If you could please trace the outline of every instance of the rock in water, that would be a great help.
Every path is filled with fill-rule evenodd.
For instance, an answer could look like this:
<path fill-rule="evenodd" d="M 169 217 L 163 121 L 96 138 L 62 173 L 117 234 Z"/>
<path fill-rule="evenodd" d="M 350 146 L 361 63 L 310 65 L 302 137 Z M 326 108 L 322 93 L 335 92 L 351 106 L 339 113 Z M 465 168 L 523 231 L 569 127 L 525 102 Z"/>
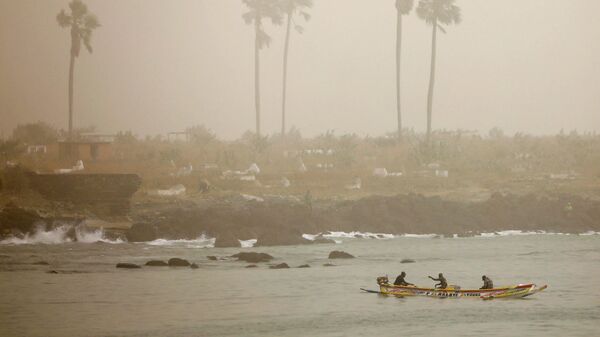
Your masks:
<path fill-rule="evenodd" d="M 158 238 L 156 226 L 146 223 L 136 223 L 129 228 L 126 233 L 126 237 L 129 242 L 144 242 L 156 240 Z"/>
<path fill-rule="evenodd" d="M 186 267 L 190 266 L 190 262 L 184 259 L 178 258 L 172 258 L 168 260 L 168 265 L 172 267 Z"/>
<path fill-rule="evenodd" d="M 137 269 L 142 267 L 136 264 L 130 263 L 117 263 L 116 268 L 134 269 Z"/>
<path fill-rule="evenodd" d="M 248 265 L 244 268 L 257 268 L 258 266 L 254 264 L 250 265 Z"/>
<path fill-rule="evenodd" d="M 354 256 L 350 254 L 343 251 L 332 251 L 329 255 L 328 259 L 345 259 L 354 258 Z"/>
<path fill-rule="evenodd" d="M 274 258 L 270 255 L 265 253 L 247 252 L 241 252 L 230 256 L 236 258 L 240 261 L 244 261 L 250 263 L 268 262 Z"/>
<path fill-rule="evenodd" d="M 272 266 L 268 267 L 271 269 L 285 269 L 290 268 L 288 264 L 286 263 L 282 263 Z"/>
<path fill-rule="evenodd" d="M 298 268 L 308 268 L 311 266 L 307 264 L 304 264 L 297 267 Z"/>
<path fill-rule="evenodd" d="M 241 245 L 239 241 L 233 234 L 228 232 L 217 236 L 214 247 L 217 248 L 240 247 Z"/>
<path fill-rule="evenodd" d="M 153 260 L 146 262 L 145 266 L 167 266 L 169 265 L 165 262 L 160 260 Z"/>
<path fill-rule="evenodd" d="M 216 261 L 217 259 L 217 257 L 215 256 L 207 256 L 208 260 Z"/>
<path fill-rule="evenodd" d="M 415 263 L 416 261 L 412 259 L 402 259 L 400 263 Z"/>
<path fill-rule="evenodd" d="M 197 269 L 200 267 L 195 263 L 193 263 L 190 265 L 191 269 Z"/>
<path fill-rule="evenodd" d="M 336 265 L 330 263 L 326 263 L 322 265 L 325 267 L 332 267 Z"/>

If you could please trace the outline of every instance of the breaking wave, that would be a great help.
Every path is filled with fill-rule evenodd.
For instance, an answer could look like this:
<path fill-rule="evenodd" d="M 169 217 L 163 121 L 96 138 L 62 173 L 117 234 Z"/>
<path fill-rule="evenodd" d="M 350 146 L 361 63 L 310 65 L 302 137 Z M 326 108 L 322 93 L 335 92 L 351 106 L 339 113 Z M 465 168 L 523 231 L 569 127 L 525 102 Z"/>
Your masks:
<path fill-rule="evenodd" d="M 201 236 L 195 239 L 178 239 L 174 240 L 164 239 L 158 239 L 151 241 L 144 243 L 152 246 L 183 246 L 187 248 L 213 248 L 215 243 L 216 238 L 210 238 L 203 234 Z"/>
<path fill-rule="evenodd" d="M 334 231 L 329 231 L 329 232 L 314 234 L 303 234 L 302 237 L 308 240 L 314 241 L 317 237 L 324 237 L 329 239 L 333 239 L 336 243 L 341 243 L 340 239 L 382 239 L 405 238 L 418 238 L 422 239 L 441 238 L 445 235 L 431 233 L 429 234 L 410 234 L 410 233 L 395 235 L 394 234 L 365 232 L 354 231 L 350 232 Z M 476 233 L 466 236 L 467 237 L 481 237 L 485 238 L 513 236 L 542 235 L 577 235 L 581 236 L 600 235 L 600 232 L 596 231 L 589 231 L 577 234 L 554 232 L 549 232 L 541 230 L 534 231 L 512 230 L 505 230 L 503 231 Z M 453 234 L 451 238 L 460 238 L 464 236 L 457 234 Z"/>
<path fill-rule="evenodd" d="M 257 239 L 250 239 L 248 240 L 238 240 L 240 243 L 241 248 L 252 248 L 257 243 Z"/>
<path fill-rule="evenodd" d="M 104 229 L 100 228 L 95 230 L 89 230 L 77 227 L 72 232 L 73 226 L 69 225 L 62 225 L 49 230 L 46 230 L 43 226 L 37 227 L 33 233 L 28 233 L 21 237 L 11 236 L 1 241 L 0 244 L 10 244 L 14 245 L 31 244 L 60 244 L 76 242 L 83 243 L 95 243 L 99 242 L 115 244 L 124 243 L 124 241 L 120 239 L 113 240 L 106 238 Z"/>

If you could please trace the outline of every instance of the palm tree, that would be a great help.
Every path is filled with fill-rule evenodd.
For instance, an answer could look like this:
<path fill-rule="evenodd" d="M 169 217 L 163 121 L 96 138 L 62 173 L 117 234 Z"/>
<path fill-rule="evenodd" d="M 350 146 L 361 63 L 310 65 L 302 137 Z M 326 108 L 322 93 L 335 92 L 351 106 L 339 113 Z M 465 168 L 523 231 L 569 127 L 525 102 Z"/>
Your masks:
<path fill-rule="evenodd" d="M 432 109 L 433 94 L 435 75 L 436 39 L 436 33 L 439 28 L 444 34 L 445 31 L 441 24 L 445 25 L 456 24 L 461 22 L 460 8 L 454 4 L 455 0 L 420 0 L 416 12 L 419 17 L 432 26 L 432 43 L 431 64 L 427 106 L 427 144 L 430 144 L 431 131 Z"/>
<path fill-rule="evenodd" d="M 396 52 L 396 78 L 397 100 L 397 112 L 398 134 L 398 138 L 401 138 L 402 134 L 401 105 L 401 86 L 400 82 L 401 68 L 401 53 L 402 31 L 402 16 L 409 14 L 413 7 L 414 1 L 412 0 L 396 0 L 397 19 Z"/>
<path fill-rule="evenodd" d="M 68 4 L 71 11 L 70 15 L 66 14 L 64 8 L 57 16 L 57 20 L 60 27 L 65 28 L 70 27 L 71 33 L 71 44 L 70 57 L 68 93 L 69 95 L 69 139 L 72 139 L 73 127 L 73 83 L 75 59 L 79 56 L 82 40 L 88 52 L 92 53 L 91 40 L 93 30 L 100 27 L 99 21 L 94 14 L 88 12 L 87 6 L 80 0 L 73 0 Z"/>
<path fill-rule="evenodd" d="M 310 15 L 305 11 L 313 5 L 312 0 L 281 0 L 280 2 L 281 10 L 287 18 L 286 36 L 285 40 L 283 65 L 282 106 L 282 125 L 281 134 L 284 135 L 286 129 L 285 125 L 286 121 L 286 116 L 285 112 L 286 108 L 287 70 L 289 46 L 290 34 L 292 21 L 297 32 L 301 34 L 303 31 L 303 27 L 295 23 L 294 20 L 294 15 L 298 14 L 303 17 L 305 21 L 310 20 Z"/>
<path fill-rule="evenodd" d="M 256 134 L 258 138 L 261 134 L 260 127 L 260 50 L 265 46 L 269 46 L 271 39 L 269 35 L 263 30 L 262 21 L 264 18 L 268 18 L 275 24 L 281 24 L 282 19 L 280 10 L 276 0 L 242 0 L 244 4 L 248 7 L 249 11 L 242 16 L 246 24 L 254 24 L 255 32 L 255 98 L 256 120 Z"/>

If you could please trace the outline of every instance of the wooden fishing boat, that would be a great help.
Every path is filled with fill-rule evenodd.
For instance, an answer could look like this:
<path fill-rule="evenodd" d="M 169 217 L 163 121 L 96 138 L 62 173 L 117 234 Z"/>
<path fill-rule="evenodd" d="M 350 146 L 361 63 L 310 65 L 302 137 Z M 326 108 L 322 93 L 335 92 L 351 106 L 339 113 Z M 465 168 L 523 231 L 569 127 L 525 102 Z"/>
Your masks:
<path fill-rule="evenodd" d="M 513 286 L 488 289 L 462 289 L 458 286 L 451 285 L 444 289 L 434 288 L 426 288 L 415 286 L 399 286 L 390 284 L 387 277 L 378 277 L 377 282 L 380 288 L 379 294 L 403 297 L 414 296 L 420 296 L 440 298 L 477 298 L 486 300 L 495 299 L 521 298 L 530 296 L 547 288 L 547 285 L 539 287 L 534 284 L 520 284 Z"/>

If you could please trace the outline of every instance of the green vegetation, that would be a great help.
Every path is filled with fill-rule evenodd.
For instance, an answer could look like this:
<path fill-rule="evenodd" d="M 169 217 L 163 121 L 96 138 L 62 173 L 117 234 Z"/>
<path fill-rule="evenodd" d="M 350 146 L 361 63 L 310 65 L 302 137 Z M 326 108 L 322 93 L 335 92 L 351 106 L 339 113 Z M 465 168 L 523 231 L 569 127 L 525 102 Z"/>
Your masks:
<path fill-rule="evenodd" d="M 304 138 L 294 128 L 285 136 L 258 137 L 249 131 L 238 139 L 230 141 L 220 140 L 205 126 L 188 127 L 188 140 L 170 141 L 160 136 L 140 138 L 129 132 L 118 133 L 112 146 L 111 157 L 96 161 L 85 162 L 85 173 L 106 172 L 139 173 L 143 179 L 143 190 L 164 189 L 179 184 L 186 186 L 189 195 L 197 192 L 200 182 L 206 180 L 213 186 L 213 191 L 255 194 L 280 194 L 302 196 L 309 190 L 316 198 L 331 197 L 354 198 L 374 194 L 418 193 L 443 196 L 452 199 L 481 200 L 496 192 L 555 194 L 564 192 L 600 198 L 597 187 L 600 180 L 600 135 L 594 134 L 563 133 L 553 136 L 534 136 L 518 133 L 511 137 L 504 135 L 500 129 L 492 129 L 486 137 L 459 131 L 437 131 L 432 134 L 432 146 L 428 147 L 425 135 L 406 130 L 403 140 L 399 141 L 395 133 L 377 137 L 324 133 L 312 138 Z M 39 171 L 50 171 L 62 167 L 70 167 L 74 163 L 61 161 L 49 154 L 26 154 L 24 142 L 12 139 L 1 143 L 0 148 L 11 151 L 10 159 L 21 163 L 27 168 Z M 255 162 L 261 170 L 254 181 L 239 180 L 240 175 L 227 175 L 226 171 L 246 171 Z M 374 175 L 375 168 L 385 168 L 389 174 L 386 178 Z M 362 180 L 360 189 L 348 189 L 358 179 Z M 190 173 L 180 174 L 181 169 L 190 166 L 194 169 Z M 397 177 L 391 173 L 403 173 Z"/>

